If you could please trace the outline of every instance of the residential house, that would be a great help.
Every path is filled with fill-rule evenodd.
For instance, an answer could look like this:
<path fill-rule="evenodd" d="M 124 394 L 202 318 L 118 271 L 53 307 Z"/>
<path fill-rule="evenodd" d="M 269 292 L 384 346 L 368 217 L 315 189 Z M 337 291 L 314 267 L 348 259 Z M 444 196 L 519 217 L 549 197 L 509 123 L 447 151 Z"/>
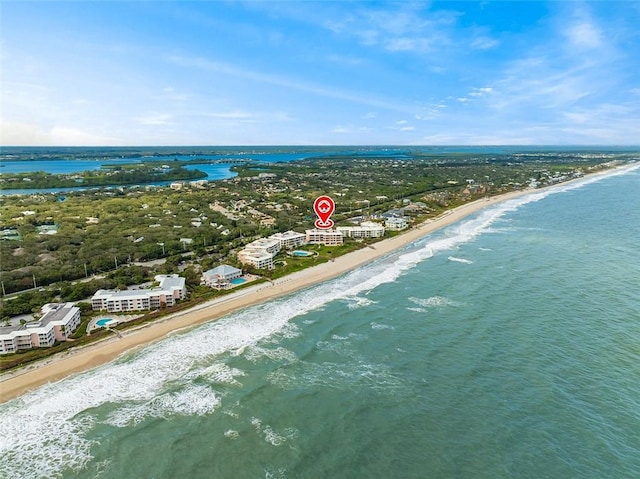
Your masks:
<path fill-rule="evenodd" d="M 231 287 L 231 280 L 242 277 L 242 270 L 228 265 L 221 265 L 203 273 L 202 276 L 203 283 L 210 287 L 217 289 L 227 289 Z"/>

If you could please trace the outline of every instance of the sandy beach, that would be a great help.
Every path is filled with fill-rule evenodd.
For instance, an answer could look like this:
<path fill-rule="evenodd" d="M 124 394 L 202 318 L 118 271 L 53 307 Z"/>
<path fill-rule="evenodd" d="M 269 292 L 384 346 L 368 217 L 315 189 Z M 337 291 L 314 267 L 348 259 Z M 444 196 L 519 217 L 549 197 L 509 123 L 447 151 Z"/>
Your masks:
<path fill-rule="evenodd" d="M 155 322 L 120 332 L 122 337 L 113 337 L 90 345 L 75 349 L 2 375 L 0 379 L 0 402 L 5 402 L 41 385 L 60 380 L 70 375 L 102 365 L 131 350 L 142 347 L 178 331 L 219 318 L 233 311 L 263 302 L 336 277 L 404 246 L 424 236 L 458 221 L 488 206 L 530 193 L 536 190 L 521 190 L 468 203 L 446 212 L 434 219 L 429 220 L 394 237 L 380 241 L 373 247 L 366 247 L 339 257 L 334 260 L 278 279 L 270 283 L 260 283 L 181 312 L 169 315 Z"/>

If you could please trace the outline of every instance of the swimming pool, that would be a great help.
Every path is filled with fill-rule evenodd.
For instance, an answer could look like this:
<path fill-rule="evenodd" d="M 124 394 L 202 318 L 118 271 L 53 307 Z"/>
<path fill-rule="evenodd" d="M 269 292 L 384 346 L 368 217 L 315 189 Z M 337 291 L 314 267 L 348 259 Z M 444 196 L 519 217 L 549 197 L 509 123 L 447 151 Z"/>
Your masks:
<path fill-rule="evenodd" d="M 106 326 L 109 323 L 113 321 L 113 319 L 111 318 L 105 318 L 98 320 L 96 323 L 97 326 L 102 327 Z"/>
<path fill-rule="evenodd" d="M 247 281 L 243 278 L 237 278 L 230 280 L 230 283 L 236 285 L 242 284 L 246 282 Z"/>
<path fill-rule="evenodd" d="M 306 257 L 311 256 L 315 253 L 299 250 L 294 250 L 292 253 L 293 256 L 302 257 Z"/>

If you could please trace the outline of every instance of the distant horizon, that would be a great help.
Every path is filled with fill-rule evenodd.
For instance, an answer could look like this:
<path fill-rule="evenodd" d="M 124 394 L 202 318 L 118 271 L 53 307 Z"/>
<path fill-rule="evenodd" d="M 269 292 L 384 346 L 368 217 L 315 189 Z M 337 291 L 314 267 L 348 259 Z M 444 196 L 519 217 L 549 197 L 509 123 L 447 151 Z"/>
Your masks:
<path fill-rule="evenodd" d="M 320 145 L 492 146 L 497 145 L 640 145 L 640 2 L 564 2 L 535 0 L 524 2 L 392 2 L 388 1 L 222 2 L 145 1 L 85 2 L 53 1 L 3 2 L 1 25 L 0 145 L 56 147 L 223 146 Z"/>
<path fill-rule="evenodd" d="M 373 143 L 333 143 L 329 144 L 313 143 L 300 143 L 254 144 L 250 143 L 242 144 L 206 144 L 177 144 L 173 145 L 153 144 L 125 145 L 0 145 L 0 148 L 113 148 L 280 148 L 304 148 L 308 147 L 321 148 L 364 147 L 417 148 L 441 148 L 460 147 L 479 148 L 499 146 L 512 148 L 527 147 L 544 148 L 548 147 L 559 148 L 579 147 L 580 148 L 627 147 L 640 148 L 640 143 L 619 144 L 593 143 L 523 143 L 519 144 L 505 143 L 449 143 L 427 144 Z"/>
<path fill-rule="evenodd" d="M 632 149 L 640 149 L 640 144 L 541 144 L 523 144 L 519 145 L 509 144 L 448 144 L 432 145 L 426 144 L 422 145 L 376 144 L 349 144 L 345 143 L 328 145 L 314 144 L 300 144 L 254 145 L 250 144 L 242 145 L 128 145 L 12 145 L 0 146 L 0 155 L 3 149 L 30 149 L 34 150 L 59 149 L 106 149 L 115 150 L 160 148 L 164 149 L 179 148 L 187 149 L 206 148 L 315 148 L 319 149 L 326 148 L 393 148 L 397 149 L 426 148 L 531 148 L 550 149 L 554 148 L 563 149 L 571 148 L 578 149 L 588 149 L 595 148 L 604 149 L 608 148 L 615 149 L 625 148 Z"/>

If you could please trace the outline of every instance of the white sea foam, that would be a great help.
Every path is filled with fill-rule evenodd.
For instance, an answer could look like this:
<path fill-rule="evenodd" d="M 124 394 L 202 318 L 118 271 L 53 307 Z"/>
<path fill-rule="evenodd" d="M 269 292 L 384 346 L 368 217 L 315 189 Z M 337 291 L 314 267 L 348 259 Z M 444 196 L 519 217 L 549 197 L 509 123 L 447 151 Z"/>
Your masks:
<path fill-rule="evenodd" d="M 371 322 L 370 325 L 373 330 L 385 330 L 383 329 L 391 330 L 395 329 L 393 326 L 381 323 Z"/>
<path fill-rule="evenodd" d="M 116 427 L 125 427 L 137 424 L 149 417 L 164 418 L 174 415 L 202 415 L 209 414 L 219 407 L 220 400 L 213 390 L 205 386 L 189 384 L 182 389 L 177 391 L 159 395 L 149 401 L 139 404 L 129 404 L 119 408 L 110 414 L 105 422 Z"/>
<path fill-rule="evenodd" d="M 10 412 L 3 411 L 3 416 L 0 422 L 0 478 L 50 478 L 58 476 L 62 468 L 74 471 L 82 469 L 91 458 L 90 449 L 93 443 L 83 438 L 85 431 L 93 426 L 93 418 L 87 416 L 69 421 L 60 421 L 57 417 L 43 414 L 26 413 L 17 407 Z"/>
<path fill-rule="evenodd" d="M 217 362 L 203 369 L 196 369 L 186 374 L 182 379 L 184 381 L 190 381 L 199 378 L 203 378 L 212 383 L 219 384 L 224 384 L 236 386 L 240 385 L 240 382 L 235 378 L 245 376 L 244 371 L 234 368 L 229 367 L 228 365 L 222 362 Z"/>
<path fill-rule="evenodd" d="M 278 361 L 293 362 L 299 360 L 295 354 L 295 353 L 283 347 L 271 348 L 266 348 L 256 345 L 252 345 L 247 350 L 244 356 L 247 360 L 254 362 L 267 358 L 273 361 Z"/>
<path fill-rule="evenodd" d="M 264 473 L 265 471 L 265 479 L 287 479 L 287 470 L 284 468 L 265 468 Z"/>
<path fill-rule="evenodd" d="M 321 308 L 332 300 L 354 297 L 392 281 L 419 263 L 443 251 L 452 251 L 484 232 L 498 219 L 528 203 L 538 201 L 550 195 L 575 189 L 605 178 L 638 170 L 640 162 L 624 169 L 554 188 L 533 193 L 489 207 L 473 217 L 448 228 L 440 235 L 427 237 L 402 251 L 329 282 L 302 291 L 293 296 L 246 309 L 226 318 L 157 343 L 134 355 L 85 373 L 40 388 L 8 403 L 0 405 L 0 477 L 54 477 L 66 470 L 79 470 L 90 460 L 93 443 L 84 437 L 96 421 L 91 410 L 107 404 L 123 404 L 109 419 L 115 423 L 121 424 L 144 419 L 145 415 L 206 414 L 215 410 L 220 402 L 214 391 L 204 386 L 183 388 L 180 392 L 166 392 L 171 385 L 188 379 L 193 369 L 200 368 L 225 352 L 240 351 L 276 334 L 297 335 L 290 319 Z M 319 382 L 325 385 L 331 382 L 340 371 L 330 369 L 320 373 Z M 423 309 L 433 307 L 434 297 L 414 302 Z"/>
<path fill-rule="evenodd" d="M 366 387 L 375 391 L 388 391 L 396 392 L 405 388 L 403 381 L 394 375 L 388 366 L 381 364 L 372 364 L 357 356 L 357 354 L 345 354 L 349 359 L 341 363 L 329 362 L 316 363 L 312 362 L 300 363 L 297 368 L 283 368 L 270 372 L 266 378 L 273 384 L 284 389 L 296 389 L 300 388 L 319 389 L 334 389 L 341 390 L 356 387 Z"/>
<path fill-rule="evenodd" d="M 424 308 L 433 307 L 455 306 L 459 306 L 459 303 L 448 298 L 440 296 L 435 296 L 424 299 L 422 298 L 410 297 L 409 296 L 408 300 L 413 303 Z"/>
<path fill-rule="evenodd" d="M 448 259 L 449 261 L 461 263 L 466 264 L 473 264 L 473 261 L 463 258 L 461 258 L 453 256 L 449 256 Z"/>
<path fill-rule="evenodd" d="M 348 307 L 350 309 L 356 309 L 372 305 L 377 303 L 369 298 L 358 296 L 351 297 L 345 299 L 349 300 Z"/>
<path fill-rule="evenodd" d="M 296 428 L 285 428 L 282 432 L 278 432 L 268 425 L 263 425 L 261 419 L 253 417 L 251 423 L 259 434 L 263 437 L 266 442 L 274 446 L 280 446 L 286 442 L 295 439 L 299 434 Z"/>
<path fill-rule="evenodd" d="M 225 431 L 224 435 L 226 438 L 233 439 L 237 439 L 239 436 L 239 432 L 234 430 L 228 429 L 230 430 Z"/>
<path fill-rule="evenodd" d="M 426 313 L 427 311 L 428 310 L 424 308 L 412 307 L 407 307 L 406 309 L 410 311 L 412 311 L 422 313 Z"/>

